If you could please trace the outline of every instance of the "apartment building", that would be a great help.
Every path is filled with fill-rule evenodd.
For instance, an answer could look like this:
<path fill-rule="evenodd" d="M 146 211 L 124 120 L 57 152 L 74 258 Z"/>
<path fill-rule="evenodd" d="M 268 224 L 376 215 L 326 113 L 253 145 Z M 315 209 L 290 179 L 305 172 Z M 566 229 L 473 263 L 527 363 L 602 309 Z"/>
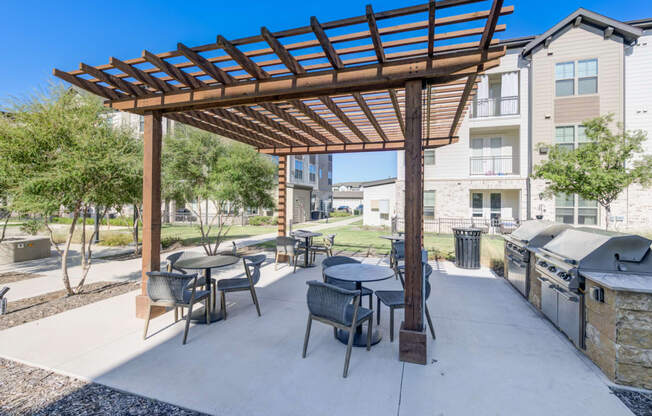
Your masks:
<path fill-rule="evenodd" d="M 545 182 L 531 179 L 532 168 L 545 159 L 550 146 L 579 147 L 586 138 L 582 124 L 585 120 L 610 113 L 614 115 L 614 129 L 620 124 L 629 130 L 642 129 L 652 134 L 652 19 L 622 22 L 579 8 L 542 35 L 504 41 L 507 51 L 500 65 L 479 78 L 477 90 L 459 130 L 459 142 L 436 150 L 426 150 L 424 156 L 424 220 L 474 218 L 478 221 L 495 222 L 541 218 L 585 226 L 604 226 L 604 212 L 595 201 L 586 201 L 576 195 L 557 195 L 551 198 L 544 194 Z M 613 204 L 610 223 L 621 229 L 640 227 L 652 228 L 652 198 L 650 190 L 633 185 Z M 397 152 L 396 212 L 399 217 L 403 217 L 404 185 L 404 152 Z M 652 136 L 646 143 L 648 153 L 652 151 Z"/>

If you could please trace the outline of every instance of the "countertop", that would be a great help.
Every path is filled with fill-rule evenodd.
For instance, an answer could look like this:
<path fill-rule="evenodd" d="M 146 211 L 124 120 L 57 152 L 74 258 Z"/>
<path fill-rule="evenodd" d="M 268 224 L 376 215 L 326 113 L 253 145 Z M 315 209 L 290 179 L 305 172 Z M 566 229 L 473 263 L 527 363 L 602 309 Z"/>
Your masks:
<path fill-rule="evenodd" d="M 625 274 L 598 272 L 582 272 L 582 275 L 586 278 L 615 291 L 624 291 L 642 293 L 648 293 L 652 294 L 652 276 L 648 275 L 631 273 L 629 274 Z"/>

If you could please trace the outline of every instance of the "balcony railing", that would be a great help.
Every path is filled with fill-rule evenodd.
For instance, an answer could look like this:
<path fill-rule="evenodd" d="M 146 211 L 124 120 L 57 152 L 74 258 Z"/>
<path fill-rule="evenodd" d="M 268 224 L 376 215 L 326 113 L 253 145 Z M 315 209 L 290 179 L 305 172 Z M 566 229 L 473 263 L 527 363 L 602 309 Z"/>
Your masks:
<path fill-rule="evenodd" d="M 511 156 L 491 156 L 487 157 L 470 157 L 470 175 L 496 176 L 501 175 L 509 175 L 513 174 L 513 160 Z"/>
<path fill-rule="evenodd" d="M 474 99 L 472 105 L 471 114 L 471 118 L 477 118 L 501 116 L 511 115 L 515 115 L 519 114 L 519 96 L 512 96 L 510 97 L 493 98 L 483 99 Z"/>

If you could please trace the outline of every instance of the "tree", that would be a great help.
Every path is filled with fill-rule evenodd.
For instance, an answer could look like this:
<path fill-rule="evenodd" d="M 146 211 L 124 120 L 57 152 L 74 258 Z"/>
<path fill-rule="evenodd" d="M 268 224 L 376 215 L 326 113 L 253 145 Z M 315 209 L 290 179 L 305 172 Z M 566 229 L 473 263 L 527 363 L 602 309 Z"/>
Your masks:
<path fill-rule="evenodd" d="M 244 207 L 268 207 L 273 205 L 271 191 L 274 185 L 275 170 L 272 162 L 266 159 L 247 146 L 232 144 L 225 144 L 222 138 L 210 133 L 192 128 L 177 129 L 173 135 L 166 137 L 163 148 L 162 188 L 164 197 L 183 205 L 190 203 L 190 209 L 199 220 L 200 241 L 207 255 L 214 255 L 230 229 L 230 225 L 225 224 L 224 215 Z M 202 202 L 211 203 L 216 213 L 209 219 Z"/>
<path fill-rule="evenodd" d="M 12 205 L 17 211 L 43 215 L 55 248 L 61 256 L 62 278 L 68 295 L 73 295 L 81 291 L 91 266 L 92 244 L 94 233 L 87 237 L 86 222 L 92 207 L 103 207 L 104 213 L 112 207 L 118 208 L 139 198 L 141 180 L 141 145 L 131 131 L 113 128 L 109 111 L 97 97 L 58 85 L 53 85 L 43 94 L 33 96 L 23 101 L 13 100 L 10 117 L 3 117 L 0 121 L 0 153 L 12 200 Z M 71 286 L 68 265 L 70 246 L 77 226 L 80 222 L 82 270 L 79 282 L 74 290 Z M 52 237 L 52 230 L 47 222 L 48 217 L 59 212 L 61 206 L 73 216 L 63 249 L 59 248 Z"/>
<path fill-rule="evenodd" d="M 547 160 L 535 167 L 533 177 L 549 181 L 546 191 L 547 196 L 558 193 L 577 194 L 585 199 L 597 201 L 605 210 L 605 229 L 608 229 L 612 203 L 630 184 L 649 185 L 652 180 L 652 156 L 643 154 L 643 143 L 646 139 L 646 135 L 643 131 L 627 132 L 619 125 L 616 132 L 612 132 L 609 126 L 614 118 L 611 114 L 590 120 L 584 123 L 586 136 L 589 140 L 573 150 L 567 150 L 558 146 L 551 149 Z"/>

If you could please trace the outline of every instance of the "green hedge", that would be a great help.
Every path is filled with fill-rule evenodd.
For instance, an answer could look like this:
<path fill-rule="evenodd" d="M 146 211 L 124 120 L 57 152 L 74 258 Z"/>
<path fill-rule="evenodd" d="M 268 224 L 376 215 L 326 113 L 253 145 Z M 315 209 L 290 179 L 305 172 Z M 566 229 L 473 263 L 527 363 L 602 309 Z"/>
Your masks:
<path fill-rule="evenodd" d="M 112 226 L 126 226 L 133 227 L 133 219 L 126 217 L 117 217 L 115 218 L 110 218 L 108 223 Z M 54 217 L 51 219 L 51 223 L 60 224 L 72 224 L 72 218 L 64 217 Z M 86 225 L 94 225 L 95 223 L 94 218 L 92 217 L 90 218 L 86 218 Z M 103 218 L 100 225 L 107 225 L 107 218 Z M 81 218 L 77 221 L 79 225 L 82 220 Z"/>
<path fill-rule="evenodd" d="M 348 212 L 344 211 L 336 211 L 330 213 L 330 217 L 347 217 L 352 215 Z"/>
<path fill-rule="evenodd" d="M 254 226 L 270 225 L 276 223 L 276 219 L 275 217 L 263 216 L 253 216 L 248 218 L 248 224 Z"/>

